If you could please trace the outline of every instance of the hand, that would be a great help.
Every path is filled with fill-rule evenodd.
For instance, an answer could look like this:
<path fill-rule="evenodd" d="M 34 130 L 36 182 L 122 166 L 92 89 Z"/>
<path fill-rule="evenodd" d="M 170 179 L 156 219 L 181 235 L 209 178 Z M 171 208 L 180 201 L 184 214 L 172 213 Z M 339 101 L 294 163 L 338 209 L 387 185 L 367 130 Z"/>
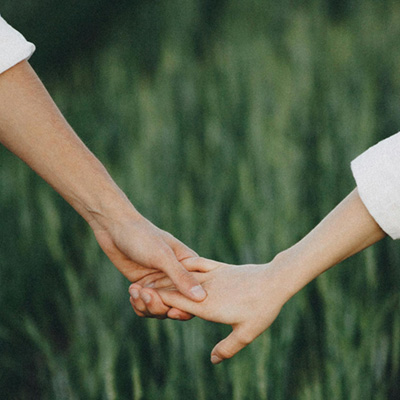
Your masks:
<path fill-rule="evenodd" d="M 141 296 L 150 296 L 153 300 L 161 298 L 164 303 L 175 309 L 183 310 L 207 320 L 231 325 L 233 329 L 230 335 L 215 346 L 211 353 L 211 361 L 215 364 L 233 356 L 240 350 L 250 343 L 271 325 L 290 296 L 287 291 L 281 271 L 278 267 L 279 262 L 274 261 L 269 264 L 234 266 L 213 261 L 202 258 L 190 258 L 182 262 L 189 271 L 197 270 L 204 271 L 193 274 L 203 285 L 208 294 L 206 299 L 200 303 L 193 302 L 183 296 L 172 287 L 172 282 L 166 277 L 154 283 L 154 288 L 144 287 L 141 291 Z M 137 289 L 140 284 L 144 286 L 148 283 L 148 278 L 144 278 L 135 285 L 131 285 L 130 292 Z M 131 298 L 131 304 L 135 304 L 134 299 Z"/>
<path fill-rule="evenodd" d="M 143 299 L 146 293 L 152 299 L 156 299 L 159 294 L 166 305 L 180 309 L 209 320 L 231 324 L 234 332 L 217 345 L 212 352 L 212 361 L 216 363 L 233 355 L 256 337 L 274 321 L 284 303 L 312 280 L 333 266 L 385 237 L 386 234 L 375 221 L 361 200 L 356 188 L 310 232 L 301 240 L 289 249 L 282 252 L 270 263 L 265 265 L 233 267 L 203 259 L 188 259 L 184 264 L 188 270 L 195 269 L 196 264 L 202 265 L 206 272 L 195 274 L 208 292 L 208 296 L 203 303 L 196 304 L 184 298 L 172 289 L 163 288 L 171 284 L 166 277 L 153 284 L 155 288 L 160 287 L 158 294 L 150 288 L 143 288 L 140 293 Z M 137 284 L 144 286 L 149 284 L 145 278 Z M 173 312 L 171 308 L 168 317 Z M 130 302 L 135 305 L 133 298 Z"/>
<path fill-rule="evenodd" d="M 197 257 L 196 253 L 170 234 L 158 228 L 139 214 L 125 213 L 123 218 L 119 218 L 110 223 L 104 223 L 104 219 L 101 225 L 92 221 L 90 223 L 98 242 L 100 246 L 118 270 L 133 283 L 145 278 L 155 280 L 165 276 L 169 277 L 179 291 L 192 300 L 199 301 L 203 300 L 206 294 L 194 276 L 184 268 L 181 262 L 186 259 Z M 180 319 L 191 319 L 191 315 L 185 312 L 178 313 Z M 159 308 L 166 314 L 170 308 L 160 304 Z"/>
<path fill-rule="evenodd" d="M 197 255 L 170 235 L 156 227 L 140 215 L 112 179 L 104 167 L 79 138 L 64 118 L 34 71 L 27 62 L 23 61 L 0 75 L 0 141 L 48 182 L 91 226 L 100 245 L 113 263 L 127 278 L 134 282 L 144 276 L 162 271 L 170 277 L 180 291 L 191 299 L 199 301 L 205 298 L 206 294 L 193 276 L 187 272 L 180 262 L 185 258 Z"/>

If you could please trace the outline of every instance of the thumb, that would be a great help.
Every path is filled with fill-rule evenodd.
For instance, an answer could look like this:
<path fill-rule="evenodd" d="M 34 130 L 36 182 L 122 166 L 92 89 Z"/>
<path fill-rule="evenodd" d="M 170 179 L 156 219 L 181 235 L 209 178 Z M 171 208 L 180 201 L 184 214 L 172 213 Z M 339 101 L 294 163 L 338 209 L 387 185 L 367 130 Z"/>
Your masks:
<path fill-rule="evenodd" d="M 182 264 L 177 260 L 175 255 L 172 250 L 169 248 L 165 250 L 165 251 L 161 260 L 159 264 L 162 271 L 166 273 L 175 285 L 178 290 L 185 296 L 190 299 L 196 301 L 200 301 L 204 300 L 207 296 L 207 294 L 192 273 L 188 272 Z"/>
<path fill-rule="evenodd" d="M 252 342 L 254 338 L 250 335 L 243 329 L 238 326 L 235 326 L 230 334 L 224 339 L 217 344 L 213 349 L 211 353 L 211 362 L 214 364 L 218 364 L 224 360 L 232 357 L 242 349 Z"/>
<path fill-rule="evenodd" d="M 190 299 L 196 301 L 201 301 L 205 299 L 207 295 L 202 287 L 192 273 L 188 272 L 181 263 L 176 260 L 172 259 L 168 269 L 163 270 L 169 277 L 175 285 L 178 290 L 184 295 Z"/>

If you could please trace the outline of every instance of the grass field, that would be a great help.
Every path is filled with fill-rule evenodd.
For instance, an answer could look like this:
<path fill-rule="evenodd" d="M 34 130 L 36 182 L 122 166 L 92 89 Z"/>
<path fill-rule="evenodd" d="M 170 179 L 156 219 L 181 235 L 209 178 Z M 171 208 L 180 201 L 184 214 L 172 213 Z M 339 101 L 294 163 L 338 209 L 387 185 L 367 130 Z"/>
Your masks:
<path fill-rule="evenodd" d="M 139 2 L 134 18 L 128 12 L 110 32 L 102 47 L 75 60 L 65 69 L 43 72 L 42 78 L 72 126 L 105 165 L 142 214 L 207 257 L 233 263 L 266 262 L 302 237 L 354 187 L 349 162 L 372 144 L 400 130 L 400 3 L 393 1 L 308 1 L 301 5 L 287 1 L 241 0 L 220 1 L 173 0 L 164 2 Z M 398 244 L 387 239 L 329 271 L 290 300 L 273 326 L 234 359 L 215 367 L 209 363 L 209 353 L 216 342 L 229 332 L 229 328 L 198 320 L 183 323 L 137 319 L 130 307 L 126 281 L 102 254 L 84 221 L 49 187 L 13 155 L 0 148 L 0 394 L 4 399 L 164 399 L 383 400 L 400 398 L 400 316 L 399 311 L 400 253 Z M 31 63 L 43 65 L 39 48 Z"/>

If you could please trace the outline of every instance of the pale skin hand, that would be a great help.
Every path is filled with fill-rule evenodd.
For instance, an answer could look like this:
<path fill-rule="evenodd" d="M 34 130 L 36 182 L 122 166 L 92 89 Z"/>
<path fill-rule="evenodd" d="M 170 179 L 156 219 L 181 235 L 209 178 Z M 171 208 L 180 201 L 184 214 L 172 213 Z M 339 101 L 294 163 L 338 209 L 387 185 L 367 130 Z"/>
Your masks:
<path fill-rule="evenodd" d="M 225 359 L 230 358 L 252 341 L 271 325 L 279 313 L 282 307 L 287 300 L 286 289 L 282 283 L 282 276 L 274 261 L 270 264 L 234 266 L 200 258 L 192 258 L 183 262 L 187 270 L 204 270 L 195 274 L 208 294 L 206 299 L 200 303 L 193 302 L 183 296 L 173 288 L 158 288 L 172 282 L 166 279 L 155 283 L 155 287 L 163 302 L 176 309 L 182 309 L 201 318 L 214 322 L 222 323 L 231 325 L 233 329 L 230 335 L 215 346 L 211 354 L 211 361 L 215 364 Z M 142 296 L 151 293 L 152 289 L 142 289 Z M 132 285 L 130 289 L 130 293 L 138 285 Z"/>
<path fill-rule="evenodd" d="M 208 296 L 204 302 L 196 304 L 186 299 L 177 292 L 167 288 L 172 286 L 172 282 L 165 276 L 157 282 L 151 282 L 151 278 L 145 278 L 130 287 L 131 296 L 134 290 L 139 290 L 141 302 L 131 297 L 131 304 L 137 314 L 153 315 L 160 312 L 158 306 L 161 299 L 168 305 L 174 308 L 168 311 L 168 316 L 174 315 L 178 308 L 211 321 L 231 324 L 233 328 L 231 335 L 216 346 L 211 353 L 211 362 L 216 363 L 232 356 L 255 338 L 272 323 L 285 302 L 312 280 L 333 266 L 380 240 L 386 236 L 368 212 L 356 189 L 346 198 L 306 236 L 299 242 L 287 250 L 281 253 L 269 264 L 256 266 L 231 267 L 204 259 L 203 270 L 208 271 L 196 275 L 206 288 Z M 201 259 L 193 260 L 187 259 L 186 268 L 201 270 Z M 154 284 L 154 289 L 146 287 Z"/>
<path fill-rule="evenodd" d="M 157 228 L 142 216 L 137 211 L 111 178 L 104 167 L 82 142 L 64 118 L 28 62 L 23 61 L 0 75 L 0 142 L 25 162 L 61 194 L 90 225 L 100 246 L 114 264 L 130 281 L 135 282 L 148 275 L 153 275 L 156 279 L 160 270 L 170 277 L 182 294 L 194 300 L 199 301 L 205 298 L 206 294 L 197 281 L 182 265 L 181 261 L 189 257 L 197 257 L 195 253 L 171 235 Z M 190 318 L 190 314 L 182 313 L 182 319 Z"/>

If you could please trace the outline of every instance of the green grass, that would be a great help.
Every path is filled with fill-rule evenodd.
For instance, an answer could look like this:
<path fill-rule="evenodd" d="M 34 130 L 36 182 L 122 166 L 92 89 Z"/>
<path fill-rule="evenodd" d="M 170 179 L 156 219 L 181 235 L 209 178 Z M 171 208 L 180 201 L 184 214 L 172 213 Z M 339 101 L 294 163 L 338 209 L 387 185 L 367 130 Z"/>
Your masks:
<path fill-rule="evenodd" d="M 204 256 L 235 263 L 265 262 L 303 236 L 355 186 L 349 167 L 350 160 L 377 141 L 396 132 L 400 124 L 399 34 L 400 8 L 396 2 L 348 1 L 343 9 L 336 2 L 309 1 L 301 6 L 286 2 L 230 0 L 210 11 L 211 2 L 176 0 L 165 2 L 145 2 L 138 5 L 136 18 L 129 14 L 122 18 L 103 47 L 74 62 L 62 76 L 43 75 L 43 79 L 73 127 L 104 164 L 140 211 L 154 223 L 169 231 Z M 44 399 L 300 399 L 386 399 L 399 397 L 400 324 L 399 301 L 400 263 L 398 245 L 387 239 L 322 276 L 289 301 L 273 326 L 234 359 L 215 367 L 208 362 L 212 346 L 229 332 L 228 328 L 197 320 L 186 322 L 139 320 L 129 308 L 127 284 L 101 252 L 87 226 L 61 198 L 12 155 L 1 149 L 0 198 L 1 241 L 0 248 L 0 393 L 11 399 L 39 398 Z"/>

